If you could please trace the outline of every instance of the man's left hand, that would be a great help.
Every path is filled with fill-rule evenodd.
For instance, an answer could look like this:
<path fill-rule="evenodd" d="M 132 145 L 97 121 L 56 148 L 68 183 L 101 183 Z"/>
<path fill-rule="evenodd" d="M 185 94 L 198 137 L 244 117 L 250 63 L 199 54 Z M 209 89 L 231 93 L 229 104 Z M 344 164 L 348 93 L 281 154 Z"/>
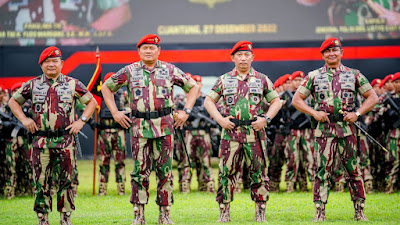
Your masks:
<path fill-rule="evenodd" d="M 184 124 L 188 118 L 189 117 L 189 113 L 188 115 L 185 111 L 181 110 L 179 110 L 178 114 L 175 116 L 174 117 L 175 122 L 174 123 L 174 127 L 176 128 L 180 127 L 178 128 L 182 129 Z"/>
<path fill-rule="evenodd" d="M 256 131 L 260 131 L 261 130 L 266 126 L 267 122 L 266 118 L 262 117 L 257 117 L 257 120 L 251 123 L 252 128 Z"/>
<path fill-rule="evenodd" d="M 78 120 L 74 122 L 65 128 L 67 129 L 65 130 L 70 130 L 69 133 L 70 134 L 72 134 L 77 135 L 80 130 L 82 129 L 85 124 L 86 123 L 80 120 Z"/>
<path fill-rule="evenodd" d="M 358 117 L 355 112 L 346 112 L 346 111 L 342 114 L 344 115 L 344 119 L 343 119 L 344 121 L 349 123 L 351 124 L 357 121 Z"/>

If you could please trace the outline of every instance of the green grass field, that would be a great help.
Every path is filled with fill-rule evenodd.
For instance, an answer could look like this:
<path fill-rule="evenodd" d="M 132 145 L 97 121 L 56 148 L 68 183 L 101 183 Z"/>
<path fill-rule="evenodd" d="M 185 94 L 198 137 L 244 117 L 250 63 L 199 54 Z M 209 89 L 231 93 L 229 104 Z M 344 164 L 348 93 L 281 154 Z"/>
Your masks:
<path fill-rule="evenodd" d="M 129 203 L 130 193 L 129 173 L 132 169 L 132 160 L 126 160 L 127 181 L 126 186 L 128 195 L 122 196 L 117 195 L 114 170 L 112 165 L 111 170 L 110 181 L 108 185 L 108 195 L 103 197 L 93 196 L 92 191 L 93 161 L 81 160 L 78 163 L 80 185 L 78 189 L 79 196 L 75 199 L 76 210 L 72 215 L 72 221 L 73 225 L 102 224 L 131 224 L 133 217 L 133 206 Z M 209 194 L 197 191 L 196 177 L 193 177 L 190 194 L 182 194 L 178 192 L 178 174 L 174 168 L 174 198 L 175 202 L 171 209 L 171 217 L 175 224 L 215 224 L 219 214 L 218 206 L 215 200 L 215 194 Z M 266 216 L 268 224 L 311 224 L 315 213 L 311 192 L 305 193 L 296 192 L 289 194 L 284 193 L 285 183 L 280 183 L 281 193 L 272 193 L 268 202 Z M 394 194 L 388 195 L 381 193 L 375 193 L 367 196 L 365 212 L 370 224 L 400 224 L 400 200 L 399 191 Z M 37 224 L 36 214 L 33 210 L 33 197 L 20 197 L 10 200 L 0 197 L 0 224 Z M 327 224 L 339 224 L 358 223 L 353 221 L 354 210 L 350 199 L 350 195 L 348 191 L 342 193 L 330 192 L 329 203 L 326 208 Z M 252 221 L 254 216 L 254 204 L 251 200 L 249 191 L 244 191 L 240 194 L 235 195 L 231 208 L 231 215 L 232 221 L 228 224 L 257 224 Z M 158 217 L 158 207 L 155 203 L 156 191 L 155 177 L 153 171 L 150 181 L 150 202 L 145 208 L 145 217 L 148 224 L 156 224 Z M 53 202 L 53 211 L 50 215 L 50 224 L 59 224 L 59 214 L 56 210 L 56 202 Z M 217 169 L 214 168 L 215 179 L 217 182 Z M 98 183 L 96 183 L 96 192 L 98 189 Z"/>

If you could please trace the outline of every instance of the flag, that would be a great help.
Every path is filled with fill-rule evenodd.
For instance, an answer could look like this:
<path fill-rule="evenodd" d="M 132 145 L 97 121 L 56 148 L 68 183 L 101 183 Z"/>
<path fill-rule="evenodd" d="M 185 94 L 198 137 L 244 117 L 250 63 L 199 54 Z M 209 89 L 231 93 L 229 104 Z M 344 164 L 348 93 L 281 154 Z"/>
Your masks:
<path fill-rule="evenodd" d="M 100 108 L 101 106 L 102 96 L 101 91 L 101 87 L 103 83 L 102 80 L 102 74 L 101 76 L 102 69 L 101 65 L 100 60 L 99 48 L 97 46 L 96 51 L 96 56 L 97 60 L 96 64 L 96 68 L 92 76 L 92 77 L 87 86 L 87 88 L 92 94 L 97 102 L 98 107 Z"/>

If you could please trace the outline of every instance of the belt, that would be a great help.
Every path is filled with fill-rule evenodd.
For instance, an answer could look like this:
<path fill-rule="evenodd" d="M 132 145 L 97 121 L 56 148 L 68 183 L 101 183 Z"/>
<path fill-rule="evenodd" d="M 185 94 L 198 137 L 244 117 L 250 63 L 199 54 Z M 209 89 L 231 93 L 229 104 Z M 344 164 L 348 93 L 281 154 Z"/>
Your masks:
<path fill-rule="evenodd" d="M 99 124 L 96 126 L 100 129 L 126 129 L 124 128 L 119 124 L 111 125 L 107 125 Z"/>
<path fill-rule="evenodd" d="M 235 125 L 235 127 L 242 126 L 247 126 L 251 125 L 252 122 L 256 121 L 256 119 L 250 120 L 245 120 L 231 119 L 230 121 L 234 123 Z"/>
<path fill-rule="evenodd" d="M 329 121 L 332 122 L 343 122 L 344 116 L 341 114 L 337 114 L 339 115 L 328 115 Z"/>
<path fill-rule="evenodd" d="M 69 134 L 69 131 L 67 130 L 49 130 L 45 131 L 37 131 L 31 135 L 36 136 L 42 136 L 51 138 L 55 137 L 59 137 Z"/>
<path fill-rule="evenodd" d="M 145 112 L 133 111 L 132 112 L 132 116 L 137 118 L 152 119 L 158 118 L 161 117 L 168 115 L 172 113 L 172 109 L 170 106 L 169 108 L 165 108 L 158 111 Z"/>

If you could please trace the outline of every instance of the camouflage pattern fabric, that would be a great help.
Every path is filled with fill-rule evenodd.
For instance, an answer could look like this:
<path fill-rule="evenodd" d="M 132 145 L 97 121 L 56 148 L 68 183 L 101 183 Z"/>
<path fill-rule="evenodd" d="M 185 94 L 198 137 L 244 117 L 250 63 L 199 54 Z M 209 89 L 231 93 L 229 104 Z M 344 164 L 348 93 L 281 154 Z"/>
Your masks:
<path fill-rule="evenodd" d="M 290 133 L 287 137 L 287 145 L 285 149 L 286 162 L 287 166 L 286 172 L 285 181 L 290 181 L 294 182 L 301 181 L 298 178 L 298 173 L 301 166 L 306 169 L 307 173 L 308 179 L 311 183 L 314 179 L 315 174 L 314 159 L 314 142 L 312 132 L 314 132 L 310 129 L 305 129 L 301 130 L 291 129 Z"/>
<path fill-rule="evenodd" d="M 121 184 L 121 182 L 125 183 L 126 179 L 125 172 L 125 164 L 124 162 L 126 154 L 125 152 L 126 146 L 126 134 L 124 129 L 106 129 L 104 130 L 100 130 L 99 135 L 100 159 L 100 182 L 104 183 L 108 182 L 110 167 L 110 159 L 112 154 L 114 153 L 115 165 L 116 182 Z M 104 121 L 103 120 L 104 124 L 109 124 Z M 109 120 L 115 120 L 111 119 L 106 119 Z M 114 130 L 110 131 L 107 130 Z"/>
<path fill-rule="evenodd" d="M 399 135 L 397 138 L 393 137 L 389 137 L 388 139 L 387 148 L 388 152 L 385 153 L 385 159 L 387 166 L 385 180 L 387 183 L 391 183 L 393 184 L 397 181 L 398 177 L 399 166 L 400 156 L 400 149 L 399 151 L 400 145 L 400 140 Z M 397 132 L 400 132 L 400 128 L 396 128 Z"/>
<path fill-rule="evenodd" d="M 268 152 L 269 165 L 268 170 L 268 176 L 270 180 L 275 182 L 280 183 L 281 179 L 282 169 L 282 167 L 285 161 L 285 152 L 286 138 L 288 138 L 281 133 L 281 132 L 277 131 L 276 135 L 275 133 L 274 143 L 272 146 L 271 151 Z"/>
<path fill-rule="evenodd" d="M 161 137 L 148 139 L 149 138 L 143 138 L 131 137 L 131 146 L 134 168 L 130 175 L 131 175 L 132 192 L 130 200 L 131 204 L 147 204 L 149 196 L 149 177 L 152 169 L 155 170 L 158 183 L 157 188 L 157 194 L 156 203 L 161 206 L 168 206 L 173 204 L 173 192 L 172 194 L 173 186 L 172 161 L 172 147 L 174 135 L 172 134 Z"/>
<path fill-rule="evenodd" d="M 219 184 L 216 201 L 220 203 L 230 203 L 233 199 L 233 191 L 235 183 L 238 178 L 237 174 L 244 159 L 249 167 L 249 175 L 252 179 L 251 192 L 252 199 L 255 201 L 267 201 L 269 192 L 269 180 L 265 173 L 265 153 L 263 152 L 266 148 L 266 133 L 264 129 L 256 133 L 251 126 L 240 126 L 230 130 L 223 129 L 221 135 L 220 157 L 219 168 Z M 255 119 L 258 115 L 263 114 L 264 98 L 269 102 L 278 96 L 269 78 L 265 75 L 254 70 L 254 68 L 250 68 L 250 72 L 245 77 L 241 77 L 235 69 L 219 77 L 216 83 L 207 95 L 217 103 L 221 98 L 221 114 L 225 117 L 231 115 L 236 119 L 241 120 L 250 120 Z"/>
<path fill-rule="evenodd" d="M 73 166 L 76 164 L 74 155 L 75 143 L 74 136 L 68 134 L 58 137 L 33 136 L 32 162 L 34 170 L 35 189 L 35 203 L 34 210 L 39 213 L 46 213 L 52 210 L 52 200 L 50 193 L 53 177 L 58 178 L 57 205 L 57 210 L 61 212 L 69 212 L 75 209 L 71 184 Z M 86 104 L 93 96 L 81 82 L 74 78 L 60 74 L 57 79 L 49 79 L 43 74 L 26 82 L 12 97 L 21 105 L 30 98 L 32 102 L 32 118 L 36 123 L 40 131 L 54 130 L 63 130 L 69 125 L 75 121 L 75 100 L 79 99 L 82 104 Z"/>

